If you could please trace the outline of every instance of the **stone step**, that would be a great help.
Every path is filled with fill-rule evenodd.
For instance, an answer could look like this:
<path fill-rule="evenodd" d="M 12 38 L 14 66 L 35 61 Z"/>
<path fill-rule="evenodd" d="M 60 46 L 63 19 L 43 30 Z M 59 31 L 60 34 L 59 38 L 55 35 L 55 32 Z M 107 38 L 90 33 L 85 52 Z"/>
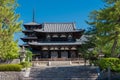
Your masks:
<path fill-rule="evenodd" d="M 70 65 L 70 62 L 63 63 L 59 62 L 55 62 L 53 63 L 52 61 L 51 66 L 65 66 Z"/>
<path fill-rule="evenodd" d="M 24 78 L 24 80 L 98 80 L 95 78 L 35 78 L 37 79 L 33 78 Z"/>
<path fill-rule="evenodd" d="M 78 61 L 32 61 L 34 67 L 47 66 L 59 66 L 57 67 L 61 66 L 65 66 L 78 65 L 85 65 L 84 60 L 80 60 Z M 88 62 L 87 60 L 86 65 L 89 65 L 89 61 Z"/>
<path fill-rule="evenodd" d="M 51 67 L 48 66 L 44 67 L 32 67 L 30 73 L 29 77 L 31 78 L 26 78 L 23 80 L 97 80 L 95 79 L 99 76 L 97 76 L 97 72 L 96 67 L 84 66 L 69 66 L 55 67 Z"/>

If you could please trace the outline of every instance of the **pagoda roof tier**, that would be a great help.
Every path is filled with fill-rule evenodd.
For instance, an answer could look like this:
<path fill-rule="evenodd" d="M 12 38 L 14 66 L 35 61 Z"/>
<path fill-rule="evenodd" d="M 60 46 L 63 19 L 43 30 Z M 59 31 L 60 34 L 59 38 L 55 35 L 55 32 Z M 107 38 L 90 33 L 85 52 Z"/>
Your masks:
<path fill-rule="evenodd" d="M 30 45 L 37 46 L 52 46 L 50 45 L 55 46 L 69 46 L 74 45 L 78 46 L 82 44 L 79 40 L 79 43 L 78 41 L 76 42 L 55 42 L 57 43 L 53 42 L 40 42 L 42 43 L 38 42 L 31 42 L 27 43 Z"/>
<path fill-rule="evenodd" d="M 21 32 L 26 33 L 30 33 L 34 31 L 32 30 L 24 30 Z"/>
<path fill-rule="evenodd" d="M 42 25 L 35 22 L 31 22 L 29 23 L 25 23 L 24 26 L 39 26 Z"/>
<path fill-rule="evenodd" d="M 29 47 L 29 45 L 27 44 L 22 44 L 18 46 L 23 47 L 24 46 L 25 47 Z"/>
<path fill-rule="evenodd" d="M 20 39 L 24 40 L 27 39 L 29 40 L 30 39 L 37 39 L 37 37 L 25 37 Z"/>

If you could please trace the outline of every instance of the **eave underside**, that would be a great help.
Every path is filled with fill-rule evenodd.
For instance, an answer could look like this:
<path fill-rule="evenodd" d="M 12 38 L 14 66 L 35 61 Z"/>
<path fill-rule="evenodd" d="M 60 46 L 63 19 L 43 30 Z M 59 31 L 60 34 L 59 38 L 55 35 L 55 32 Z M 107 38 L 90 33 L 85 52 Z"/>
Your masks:
<path fill-rule="evenodd" d="M 47 43 L 49 42 L 45 43 L 46 42 L 42 43 L 34 42 L 30 42 L 29 45 L 36 46 L 65 46 L 63 45 L 69 46 L 76 45 L 77 46 L 81 45 L 81 42 L 61 42 L 57 43 L 59 42 L 53 43 L 54 42 Z"/>

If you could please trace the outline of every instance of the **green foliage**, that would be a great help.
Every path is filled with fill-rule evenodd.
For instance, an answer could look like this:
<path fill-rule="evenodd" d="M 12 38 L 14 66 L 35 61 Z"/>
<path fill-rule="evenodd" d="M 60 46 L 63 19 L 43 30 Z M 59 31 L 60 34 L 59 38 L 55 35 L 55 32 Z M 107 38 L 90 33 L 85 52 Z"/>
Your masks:
<path fill-rule="evenodd" d="M 19 48 L 17 46 L 17 42 L 13 42 L 13 40 L 10 44 L 9 42 L 9 45 L 5 46 L 2 47 L 3 50 L 1 54 L 0 53 L 0 58 L 4 60 L 14 59 L 18 57 L 18 52 Z"/>
<path fill-rule="evenodd" d="M 21 71 L 22 67 L 21 65 L 15 64 L 1 64 L 0 67 L 0 71 Z"/>
<path fill-rule="evenodd" d="M 108 4 L 113 4 L 117 1 L 120 1 L 118 0 L 102 0 Z"/>
<path fill-rule="evenodd" d="M 98 62 L 101 69 L 108 69 L 106 68 L 110 67 L 111 71 L 120 72 L 120 59 L 116 58 L 103 58 Z"/>
<path fill-rule="evenodd" d="M 14 41 L 14 34 L 15 32 L 19 32 L 21 30 L 20 26 L 21 24 L 22 23 L 18 21 L 19 15 L 15 13 L 15 10 L 18 5 L 16 2 L 16 0 L 0 0 L 0 59 L 5 60 L 12 59 L 18 57 L 18 53 L 19 47 L 18 49 L 17 41 Z"/>
<path fill-rule="evenodd" d="M 90 15 L 90 20 L 92 21 L 87 23 L 89 24 L 93 27 L 92 28 L 96 30 L 95 38 L 94 45 L 95 43 L 95 47 L 94 51 L 96 55 L 96 53 L 98 54 L 102 53 L 108 56 L 116 57 L 119 52 L 120 54 L 120 50 L 119 46 L 120 47 L 119 43 L 120 43 L 120 17 L 119 18 L 120 14 L 120 9 L 119 4 L 120 6 L 120 0 L 104 0 L 107 4 L 108 5 L 103 8 L 99 10 L 93 11 Z"/>
<path fill-rule="evenodd" d="M 96 33 L 95 30 L 95 29 L 90 28 L 83 34 L 85 35 L 83 35 L 85 39 L 84 44 L 82 44 L 78 50 L 81 54 L 82 52 L 82 57 L 85 59 L 89 59 L 90 60 L 92 56 L 93 58 L 94 54 L 92 54 L 92 51 L 95 46 L 94 41 L 95 39 L 94 34 Z"/>
<path fill-rule="evenodd" d="M 20 65 L 22 65 L 22 68 L 27 68 L 31 66 L 32 64 L 30 62 L 26 61 L 25 62 L 21 62 Z"/>

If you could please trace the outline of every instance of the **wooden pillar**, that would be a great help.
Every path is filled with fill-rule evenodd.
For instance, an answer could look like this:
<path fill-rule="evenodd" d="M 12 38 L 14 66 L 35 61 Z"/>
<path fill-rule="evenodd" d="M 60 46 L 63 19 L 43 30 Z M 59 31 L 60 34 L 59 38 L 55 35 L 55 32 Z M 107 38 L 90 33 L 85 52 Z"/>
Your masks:
<path fill-rule="evenodd" d="M 69 50 L 68 53 L 68 58 L 71 58 L 71 54 Z"/>
<path fill-rule="evenodd" d="M 56 52 L 58 52 L 58 58 L 61 58 L 61 51 L 60 50 Z"/>
<path fill-rule="evenodd" d="M 43 52 L 42 50 L 41 57 L 42 59 L 43 57 Z"/>
<path fill-rule="evenodd" d="M 51 58 L 51 51 L 49 49 L 49 57 L 47 58 Z"/>
<path fill-rule="evenodd" d="M 58 51 L 58 58 L 61 58 L 60 51 Z"/>
<path fill-rule="evenodd" d="M 76 55 L 76 58 L 78 58 L 78 51 L 75 51 Z"/>

